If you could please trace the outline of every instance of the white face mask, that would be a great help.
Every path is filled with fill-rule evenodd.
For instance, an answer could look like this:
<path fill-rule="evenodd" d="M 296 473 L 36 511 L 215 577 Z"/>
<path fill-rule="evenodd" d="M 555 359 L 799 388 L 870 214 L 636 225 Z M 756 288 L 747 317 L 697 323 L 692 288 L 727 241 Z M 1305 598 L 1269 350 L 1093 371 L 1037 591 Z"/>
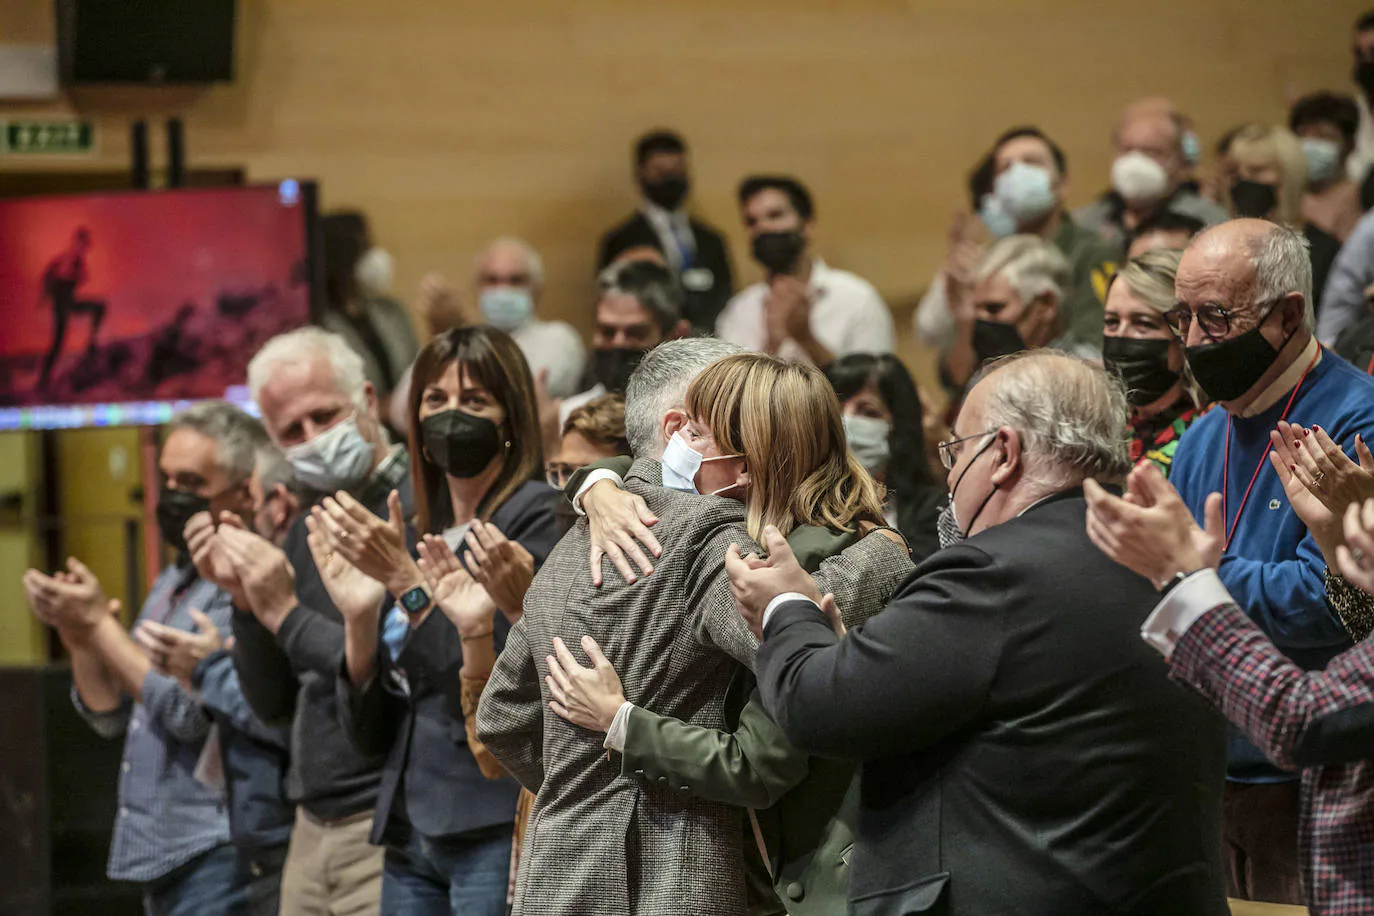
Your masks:
<path fill-rule="evenodd" d="M 664 452 L 662 462 L 664 488 L 699 494 L 695 481 L 696 476 L 702 463 L 744 457 L 740 455 L 728 455 L 706 458 L 688 445 L 682 431 L 678 430 L 670 439 Z M 732 484 L 708 494 L 715 496 L 735 488 L 737 485 Z"/>
<path fill-rule="evenodd" d="M 355 266 L 355 278 L 365 292 L 375 295 L 383 295 L 389 292 L 392 286 L 394 271 L 394 260 L 391 254 L 384 249 L 374 246 L 364 253 Z"/>
<path fill-rule="evenodd" d="M 843 422 L 847 441 L 851 451 L 870 473 L 875 475 L 881 473 L 886 467 L 890 457 L 890 446 L 891 424 L 881 419 L 856 415 L 844 415 Z"/>
<path fill-rule="evenodd" d="M 1111 168 L 1111 183 L 1117 193 L 1129 203 L 1148 203 L 1162 199 L 1168 193 L 1169 177 L 1163 166 L 1144 153 L 1134 151 L 1118 156 Z"/>
<path fill-rule="evenodd" d="M 363 481 L 371 470 L 375 452 L 374 446 L 360 434 L 355 415 L 339 423 L 309 440 L 286 449 L 284 454 L 299 479 L 308 486 L 325 493 L 348 489 Z"/>
<path fill-rule="evenodd" d="M 1051 175 L 1045 168 L 1027 163 L 1017 162 L 1012 164 L 995 179 L 994 194 L 1003 204 L 1011 216 L 1018 221 L 1018 227 L 1036 222 L 1054 210 L 1055 200 Z"/>
<path fill-rule="evenodd" d="M 491 325 L 508 333 L 523 327 L 533 316 L 534 308 L 531 290 L 521 287 L 493 286 L 482 289 L 479 294 L 479 307 L 483 315 Z"/>

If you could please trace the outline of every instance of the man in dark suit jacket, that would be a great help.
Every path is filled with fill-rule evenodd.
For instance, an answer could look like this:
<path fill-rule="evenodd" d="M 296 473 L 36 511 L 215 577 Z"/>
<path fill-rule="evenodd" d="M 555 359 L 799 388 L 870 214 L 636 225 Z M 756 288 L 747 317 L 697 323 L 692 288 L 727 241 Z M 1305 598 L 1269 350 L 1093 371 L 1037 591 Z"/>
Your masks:
<path fill-rule="evenodd" d="M 1136 633 L 1158 596 L 1148 581 L 1114 564 L 1092 545 L 1083 527 L 1085 477 L 1120 478 L 1129 467 L 1120 419 L 1125 413 L 1124 393 L 1098 366 L 1044 349 L 997 364 L 973 389 L 956 423 L 955 438 L 941 447 L 952 488 L 953 529 L 962 539 L 922 563 L 878 615 L 840 641 L 817 605 L 821 596 L 772 531 L 767 563 L 727 558 L 736 597 L 752 625 L 764 633 L 755 668 L 765 705 L 795 746 L 819 755 L 861 760 L 861 808 L 849 882 L 852 914 L 937 913 L 952 916 L 1102 916 L 1106 914 L 1224 914 L 1226 910 L 1219 864 L 1219 820 L 1224 758 L 1222 723 L 1172 683 Z"/>
<path fill-rule="evenodd" d="M 716 230 L 688 215 L 683 206 L 690 188 L 685 141 L 675 132 L 658 130 L 644 135 L 635 143 L 635 177 L 644 197 L 638 210 L 623 222 L 604 233 L 599 246 L 598 269 L 603 269 L 627 251 L 643 247 L 658 250 L 684 289 L 684 314 L 695 329 L 708 334 L 714 331 L 716 319 L 733 294 L 732 269 L 725 241 Z"/>

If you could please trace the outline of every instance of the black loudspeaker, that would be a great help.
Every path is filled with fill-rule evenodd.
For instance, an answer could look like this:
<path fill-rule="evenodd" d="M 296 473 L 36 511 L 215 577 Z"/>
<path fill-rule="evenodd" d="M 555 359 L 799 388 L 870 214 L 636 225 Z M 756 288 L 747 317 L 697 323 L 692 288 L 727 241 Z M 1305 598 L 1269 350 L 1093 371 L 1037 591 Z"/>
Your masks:
<path fill-rule="evenodd" d="M 59 59 L 64 84 L 136 83 L 141 84 L 190 84 L 230 81 L 233 77 L 235 0 L 56 0 Z"/>

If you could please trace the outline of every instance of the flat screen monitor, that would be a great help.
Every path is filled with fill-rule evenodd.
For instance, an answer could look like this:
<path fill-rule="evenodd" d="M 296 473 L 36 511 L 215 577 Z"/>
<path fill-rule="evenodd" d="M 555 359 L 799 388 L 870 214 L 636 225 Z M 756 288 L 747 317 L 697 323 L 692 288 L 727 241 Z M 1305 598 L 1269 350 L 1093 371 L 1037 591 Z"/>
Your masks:
<path fill-rule="evenodd" d="M 312 183 L 289 180 L 267 186 L 109 193 L 0 200 L 0 430 L 162 424 L 180 407 L 199 400 L 223 398 L 247 407 L 246 366 L 253 353 L 271 336 L 310 323 L 320 291 L 315 189 Z"/>

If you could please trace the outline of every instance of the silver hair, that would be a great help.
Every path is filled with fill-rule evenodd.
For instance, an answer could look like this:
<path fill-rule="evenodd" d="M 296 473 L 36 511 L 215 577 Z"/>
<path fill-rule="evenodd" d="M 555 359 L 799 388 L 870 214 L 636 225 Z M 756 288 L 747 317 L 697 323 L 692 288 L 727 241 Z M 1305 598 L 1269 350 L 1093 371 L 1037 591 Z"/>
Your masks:
<path fill-rule="evenodd" d="M 480 274 L 484 262 L 489 253 L 498 246 L 510 246 L 520 250 L 526 261 L 526 265 L 530 280 L 531 289 L 536 292 L 540 291 L 544 288 L 545 276 L 544 266 L 541 255 L 530 244 L 519 238 L 511 236 L 503 236 L 495 239 L 480 252 L 474 260 L 474 274 Z"/>
<path fill-rule="evenodd" d="M 661 458 L 664 445 L 660 440 L 661 419 L 668 410 L 684 407 L 687 389 L 693 379 L 708 366 L 722 358 L 744 352 L 738 345 L 712 338 L 688 338 L 665 342 L 646 354 L 630 377 L 626 390 L 625 421 L 627 438 L 635 457 Z"/>
<path fill-rule="evenodd" d="M 258 476 L 261 488 L 264 494 L 272 492 L 278 485 L 282 485 L 305 504 L 313 502 L 317 494 L 313 490 L 298 479 L 283 451 L 269 440 L 262 444 L 257 450 L 255 457 L 255 470 Z"/>
<path fill-rule="evenodd" d="M 650 262 L 633 260 L 612 264 L 602 271 L 598 279 L 601 296 L 614 295 L 626 295 L 634 298 L 650 313 L 663 335 L 669 335 L 682 320 L 683 292 L 667 267 Z"/>
<path fill-rule="evenodd" d="M 169 431 L 188 429 L 207 437 L 217 443 L 216 463 L 236 483 L 246 480 L 254 469 L 258 449 L 269 442 L 267 431 L 259 421 L 239 408 L 225 401 L 212 400 L 195 404 L 175 414 L 168 423 Z"/>
<path fill-rule="evenodd" d="M 1313 279 L 1309 243 L 1301 233 L 1286 226 L 1274 224 L 1266 234 L 1251 241 L 1249 248 L 1250 263 L 1254 272 L 1254 302 L 1258 304 L 1275 301 L 1293 292 L 1301 293 L 1305 304 L 1304 325 L 1309 332 L 1315 328 L 1315 317 L 1313 303 Z"/>
<path fill-rule="evenodd" d="M 1066 258 L 1055 245 L 1034 235 L 1020 234 L 1002 239 L 993 244 L 978 265 L 975 280 L 981 282 L 1000 273 L 1005 273 L 1009 283 L 1025 305 L 1047 293 L 1052 293 L 1057 301 L 1061 301 L 1071 279 L 1071 268 Z"/>
<path fill-rule="evenodd" d="M 1046 349 L 1038 349 L 992 363 L 981 382 L 992 387 L 985 402 L 983 429 L 1010 427 L 1020 434 L 1027 476 L 1045 485 L 1060 486 L 1075 483 L 1087 477 L 1118 481 L 1130 471 L 1127 398 L 1122 383 L 1097 363 Z"/>
<path fill-rule="evenodd" d="M 366 408 L 366 370 L 362 357 L 353 350 L 342 336 L 314 326 L 307 326 L 273 337 L 255 354 L 249 363 L 247 372 L 250 395 L 255 403 L 259 403 L 261 390 L 267 385 L 276 369 L 282 365 L 299 365 L 314 357 L 323 357 L 330 364 L 339 391 L 346 395 L 360 410 Z"/>

